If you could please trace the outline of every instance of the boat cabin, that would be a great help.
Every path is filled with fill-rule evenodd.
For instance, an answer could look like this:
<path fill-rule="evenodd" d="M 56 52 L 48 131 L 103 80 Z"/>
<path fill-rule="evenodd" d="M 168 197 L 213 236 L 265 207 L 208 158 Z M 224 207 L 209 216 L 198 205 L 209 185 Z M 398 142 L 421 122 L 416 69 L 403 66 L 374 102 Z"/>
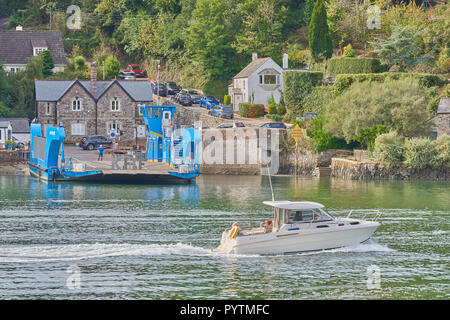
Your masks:
<path fill-rule="evenodd" d="M 274 213 L 273 232 L 281 231 L 283 229 L 290 228 L 297 224 L 310 223 L 334 221 L 336 219 L 328 213 L 320 203 L 304 201 L 265 201 L 264 204 L 274 207 Z"/>

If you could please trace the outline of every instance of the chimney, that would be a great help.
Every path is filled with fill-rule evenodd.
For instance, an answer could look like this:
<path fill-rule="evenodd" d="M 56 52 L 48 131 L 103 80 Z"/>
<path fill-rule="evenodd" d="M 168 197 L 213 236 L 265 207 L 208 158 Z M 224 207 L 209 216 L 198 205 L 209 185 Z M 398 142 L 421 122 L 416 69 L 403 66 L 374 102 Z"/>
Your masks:
<path fill-rule="evenodd" d="M 257 53 L 255 51 L 252 55 L 252 61 L 255 61 L 258 57 Z"/>
<path fill-rule="evenodd" d="M 288 69 L 288 55 L 289 54 L 285 53 L 283 55 L 282 65 L 283 64 L 282 68 L 284 69 Z"/>
<path fill-rule="evenodd" d="M 16 31 L 23 31 L 23 27 L 21 25 L 17 25 L 16 27 Z"/>
<path fill-rule="evenodd" d="M 95 96 L 97 92 L 97 88 L 96 84 L 97 78 L 97 62 L 95 61 L 91 63 L 91 87 L 92 95 L 94 95 Z"/>

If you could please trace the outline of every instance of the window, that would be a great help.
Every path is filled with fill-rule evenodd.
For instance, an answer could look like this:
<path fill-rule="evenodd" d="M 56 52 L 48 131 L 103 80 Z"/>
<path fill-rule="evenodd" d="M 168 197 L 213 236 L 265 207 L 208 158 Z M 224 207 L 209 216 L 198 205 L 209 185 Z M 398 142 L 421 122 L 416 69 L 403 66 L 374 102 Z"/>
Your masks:
<path fill-rule="evenodd" d="M 109 133 L 114 132 L 118 133 L 119 132 L 121 127 L 119 122 L 118 124 L 115 120 L 112 122 L 108 123 L 108 129 Z"/>
<path fill-rule="evenodd" d="M 265 75 L 264 78 L 264 84 L 276 84 L 277 82 L 276 83 L 277 76 L 275 75 Z"/>
<path fill-rule="evenodd" d="M 72 111 L 81 111 L 81 101 L 77 96 L 72 102 Z"/>
<path fill-rule="evenodd" d="M 34 47 L 34 56 L 38 56 L 39 54 L 40 53 L 48 49 L 44 47 Z"/>
<path fill-rule="evenodd" d="M 111 101 L 111 111 L 116 112 L 116 111 L 120 111 L 120 100 L 116 97 L 113 98 L 115 99 Z"/>
<path fill-rule="evenodd" d="M 77 123 L 71 125 L 71 131 L 72 135 L 85 135 L 85 124 Z"/>
<path fill-rule="evenodd" d="M 259 78 L 259 83 L 262 84 L 263 84 L 263 80 L 264 76 L 262 75 L 260 75 Z"/>
<path fill-rule="evenodd" d="M 51 113 L 50 103 L 48 102 L 46 106 L 46 115 L 50 115 Z"/>
<path fill-rule="evenodd" d="M 14 73 L 20 71 L 20 68 L 18 67 L 10 67 L 9 71 Z"/>
<path fill-rule="evenodd" d="M 142 109 L 141 111 L 141 106 L 145 106 L 143 105 L 139 104 L 137 105 L 138 109 L 138 114 L 141 116 L 143 116 Z"/>

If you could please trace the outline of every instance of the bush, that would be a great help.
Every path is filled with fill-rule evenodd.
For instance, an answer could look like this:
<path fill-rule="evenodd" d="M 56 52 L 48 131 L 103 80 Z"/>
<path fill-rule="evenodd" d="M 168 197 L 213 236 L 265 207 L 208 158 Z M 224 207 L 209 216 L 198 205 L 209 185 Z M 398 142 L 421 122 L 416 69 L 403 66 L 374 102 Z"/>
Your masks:
<path fill-rule="evenodd" d="M 416 169 L 422 169 L 428 166 L 433 166 L 435 165 L 437 153 L 433 143 L 429 139 L 425 138 L 413 138 L 405 142 L 405 160 L 404 164 L 408 167 Z"/>
<path fill-rule="evenodd" d="M 248 117 L 249 110 L 250 104 L 251 103 L 240 103 L 239 106 L 239 114 L 244 117 Z"/>
<path fill-rule="evenodd" d="M 350 57 L 344 56 L 346 57 L 335 57 L 328 60 L 327 65 L 327 71 L 335 75 L 340 74 L 349 74 L 372 73 L 379 73 L 387 70 L 383 67 L 382 67 L 379 59 L 373 58 L 358 58 Z"/>
<path fill-rule="evenodd" d="M 277 114 L 280 116 L 284 116 L 286 114 L 286 110 L 285 106 L 280 104 L 277 108 Z"/>
<path fill-rule="evenodd" d="M 312 91 L 313 87 L 319 83 L 319 81 L 323 79 L 323 72 L 295 71 L 291 71 L 289 72 L 283 72 L 283 78 L 284 86 L 283 97 L 286 108 L 287 113 L 293 115 L 297 115 L 302 114 L 303 104 L 306 96 Z"/>
<path fill-rule="evenodd" d="M 260 104 L 250 104 L 248 110 L 248 117 L 252 118 L 259 117 L 263 116 L 265 113 L 265 109 L 264 105 Z"/>
<path fill-rule="evenodd" d="M 395 132 L 391 132 L 379 135 L 375 140 L 375 152 L 376 150 L 378 160 L 382 163 L 390 167 L 396 167 L 401 166 L 404 156 L 404 146 L 403 144 L 404 138 L 400 136 Z"/>
<path fill-rule="evenodd" d="M 335 94 L 339 94 L 351 86 L 354 82 L 362 82 L 366 81 L 373 82 L 383 82 L 387 80 L 393 80 L 414 79 L 418 81 L 419 85 L 423 87 L 428 88 L 439 85 L 443 85 L 447 81 L 436 75 L 430 74 L 418 74 L 395 72 L 397 73 L 387 72 L 384 73 L 372 73 L 350 74 L 339 74 L 336 76 L 333 88 Z"/>
<path fill-rule="evenodd" d="M 346 57 L 355 57 L 355 53 L 353 49 L 351 44 L 348 44 L 344 49 L 343 56 Z"/>
<path fill-rule="evenodd" d="M 441 135 L 433 142 L 435 149 L 437 153 L 435 161 L 435 165 L 441 167 L 450 167 L 450 136 L 448 135 Z"/>
<path fill-rule="evenodd" d="M 224 105 L 230 105 L 231 103 L 231 96 L 229 95 L 225 95 L 224 98 Z"/>
<path fill-rule="evenodd" d="M 274 99 L 273 94 L 269 99 L 267 104 L 268 106 L 268 112 L 271 116 L 272 115 L 277 113 L 277 105 Z"/>
<path fill-rule="evenodd" d="M 277 114 L 273 114 L 269 115 L 269 118 L 274 121 L 277 122 L 283 121 L 282 120 L 282 116 L 281 116 Z"/>

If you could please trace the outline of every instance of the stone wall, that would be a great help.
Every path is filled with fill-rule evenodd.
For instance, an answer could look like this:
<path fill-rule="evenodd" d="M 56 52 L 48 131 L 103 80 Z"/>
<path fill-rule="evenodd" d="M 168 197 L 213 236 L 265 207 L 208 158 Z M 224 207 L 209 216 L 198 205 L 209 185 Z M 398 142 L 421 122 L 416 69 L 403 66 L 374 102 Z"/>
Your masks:
<path fill-rule="evenodd" d="M 331 166 L 331 176 L 334 177 L 349 180 L 381 180 L 385 179 L 390 180 L 424 180 L 445 181 L 449 181 L 449 168 L 426 168 L 421 170 L 405 168 L 390 168 L 376 162 L 360 162 L 347 159 L 333 158 Z"/>
<path fill-rule="evenodd" d="M 24 162 L 28 161 L 29 157 L 29 153 L 28 151 L 14 150 L 0 150 L 0 163 L 3 163 L 8 162 L 6 163 L 15 162 Z"/>

